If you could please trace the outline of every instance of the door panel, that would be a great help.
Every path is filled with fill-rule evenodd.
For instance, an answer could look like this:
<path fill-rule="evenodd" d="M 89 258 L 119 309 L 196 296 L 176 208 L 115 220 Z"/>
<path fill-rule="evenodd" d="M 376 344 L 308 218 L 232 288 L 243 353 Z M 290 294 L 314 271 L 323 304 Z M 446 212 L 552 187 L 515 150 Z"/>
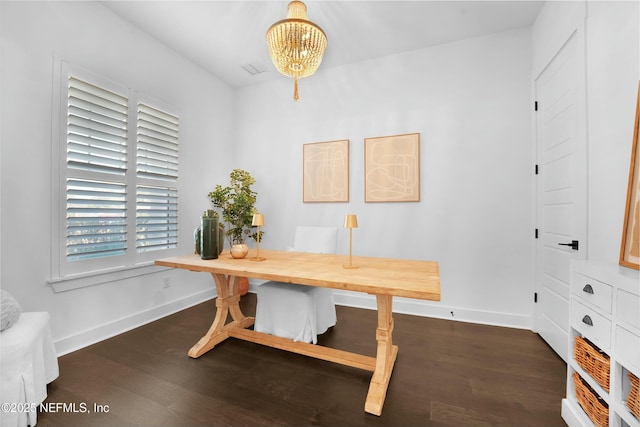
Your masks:
<path fill-rule="evenodd" d="M 543 218 L 545 226 L 545 234 L 555 236 L 546 236 L 549 237 L 554 237 L 556 236 L 565 240 L 570 236 L 566 234 L 566 230 L 570 230 L 573 211 L 571 204 L 566 203 L 562 204 L 553 204 L 544 207 L 544 216 Z"/>
<path fill-rule="evenodd" d="M 551 196 L 555 198 L 558 196 L 552 193 L 571 188 L 572 180 L 572 163 L 573 159 L 571 155 L 560 157 L 556 155 L 556 159 L 548 163 L 545 167 L 544 181 L 545 183 L 545 196 Z M 563 199 L 567 199 L 568 195 L 564 195 Z"/>
<path fill-rule="evenodd" d="M 568 325 L 568 310 L 565 310 L 566 305 L 566 301 L 553 294 L 547 289 L 544 288 L 538 301 L 545 300 L 547 305 L 547 314 L 543 314 L 538 318 L 537 325 L 538 332 L 553 349 L 560 355 L 557 349 L 562 349 L 567 347 L 567 330 L 563 325 Z"/>
<path fill-rule="evenodd" d="M 551 242 L 545 245 L 544 260 L 544 275 L 543 280 L 544 287 L 549 289 L 567 301 L 569 297 L 569 289 L 567 286 L 570 274 L 566 267 L 571 262 L 571 254 L 566 253 L 564 250 L 554 248 L 552 245 L 556 243 L 558 239 L 549 239 Z"/>
<path fill-rule="evenodd" d="M 550 306 L 551 310 L 548 311 L 549 315 L 548 317 L 557 325 L 561 327 L 566 324 L 568 324 L 569 314 L 568 310 L 565 310 L 565 303 L 566 299 L 559 295 L 554 293 L 549 287 L 545 287 L 543 297 L 547 298 L 548 302 Z"/>

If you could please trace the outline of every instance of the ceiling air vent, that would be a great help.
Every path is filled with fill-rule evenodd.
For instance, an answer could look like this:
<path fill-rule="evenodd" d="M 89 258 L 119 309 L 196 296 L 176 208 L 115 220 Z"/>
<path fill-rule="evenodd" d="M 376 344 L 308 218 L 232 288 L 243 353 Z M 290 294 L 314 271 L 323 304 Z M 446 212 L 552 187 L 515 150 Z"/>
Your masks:
<path fill-rule="evenodd" d="M 252 62 L 254 63 L 250 63 L 243 65 L 242 64 L 242 68 L 250 74 L 255 75 L 266 72 L 268 70 L 267 69 L 262 63 L 258 62 Z"/>

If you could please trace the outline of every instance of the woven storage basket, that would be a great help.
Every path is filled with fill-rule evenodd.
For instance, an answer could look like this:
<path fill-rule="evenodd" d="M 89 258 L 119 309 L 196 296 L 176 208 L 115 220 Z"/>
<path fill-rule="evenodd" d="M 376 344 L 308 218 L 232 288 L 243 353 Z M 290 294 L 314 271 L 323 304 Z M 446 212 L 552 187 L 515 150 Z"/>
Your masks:
<path fill-rule="evenodd" d="M 597 395 L 581 377 L 577 372 L 573 372 L 573 377 L 575 388 L 575 392 L 577 400 L 580 405 L 597 427 L 608 427 L 609 415 L 608 405 L 603 401 Z"/>
<path fill-rule="evenodd" d="M 627 398 L 627 407 L 629 408 L 636 418 L 640 419 L 640 380 L 636 376 L 631 373 L 627 373 L 631 383 L 631 388 L 629 394 Z"/>
<path fill-rule="evenodd" d="M 589 341 L 580 336 L 576 336 L 574 347 L 574 358 L 583 369 L 600 385 L 609 393 L 610 363 L 609 356 L 604 353 Z"/>

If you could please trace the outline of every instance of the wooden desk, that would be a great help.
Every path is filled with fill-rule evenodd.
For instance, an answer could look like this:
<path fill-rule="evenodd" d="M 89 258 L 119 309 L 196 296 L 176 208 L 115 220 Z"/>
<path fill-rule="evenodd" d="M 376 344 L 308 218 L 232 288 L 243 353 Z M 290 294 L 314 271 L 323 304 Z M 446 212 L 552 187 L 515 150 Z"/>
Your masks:
<path fill-rule="evenodd" d="M 264 250 L 259 254 L 267 259 L 263 261 L 252 261 L 253 251 L 244 259 L 234 259 L 225 253 L 215 260 L 203 260 L 197 255 L 188 255 L 156 260 L 156 265 L 211 273 L 215 281 L 218 295 L 216 301 L 216 316 L 209 330 L 188 352 L 189 357 L 197 358 L 227 338 L 232 337 L 366 370 L 373 372 L 365 404 L 365 412 L 377 415 L 381 414 L 398 348 L 392 341 L 393 324 L 392 311 L 392 297 L 396 296 L 436 301 L 440 301 L 440 282 L 438 262 L 366 257 L 353 257 L 353 263 L 359 269 L 346 269 L 342 267 L 348 258 L 342 255 L 336 255 Z M 254 323 L 254 317 L 245 317 L 239 306 L 238 277 L 255 278 L 368 293 L 376 296 L 378 315 L 378 326 L 376 331 L 377 353 L 375 358 L 317 345 L 287 339 L 246 329 Z M 228 313 L 233 320 L 225 325 Z M 226 275 L 233 276 L 227 285 Z"/>

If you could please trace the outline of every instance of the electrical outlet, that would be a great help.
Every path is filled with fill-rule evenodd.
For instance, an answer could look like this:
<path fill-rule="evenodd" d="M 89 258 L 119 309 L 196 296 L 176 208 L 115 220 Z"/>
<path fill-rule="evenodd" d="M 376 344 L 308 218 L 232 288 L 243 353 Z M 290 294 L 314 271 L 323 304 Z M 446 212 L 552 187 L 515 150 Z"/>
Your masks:
<path fill-rule="evenodd" d="M 165 277 L 163 280 L 163 286 L 165 289 L 170 288 L 171 284 L 170 278 L 169 277 Z"/>

